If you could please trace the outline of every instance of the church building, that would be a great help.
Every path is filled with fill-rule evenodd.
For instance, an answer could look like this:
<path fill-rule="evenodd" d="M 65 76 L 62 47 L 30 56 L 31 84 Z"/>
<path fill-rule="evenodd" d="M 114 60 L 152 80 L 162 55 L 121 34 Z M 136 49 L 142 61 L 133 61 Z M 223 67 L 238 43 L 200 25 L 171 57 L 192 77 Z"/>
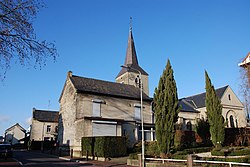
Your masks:
<path fill-rule="evenodd" d="M 59 100 L 60 104 L 58 131 L 58 140 L 60 146 L 66 146 L 74 150 L 74 154 L 81 150 L 81 137 L 98 136 L 127 136 L 129 144 L 131 146 L 141 139 L 141 91 L 142 87 L 143 114 L 144 126 L 144 137 L 146 141 L 151 141 L 155 139 L 154 119 L 151 105 L 153 100 L 148 96 L 149 92 L 148 85 L 148 75 L 146 71 L 140 67 L 137 56 L 132 32 L 132 28 L 130 28 L 127 48 L 124 66 L 118 74 L 116 78 L 116 82 L 112 82 L 79 76 L 73 74 L 69 71 Z"/>
<path fill-rule="evenodd" d="M 154 114 L 152 110 L 152 105 L 153 99 L 149 97 L 148 74 L 139 64 L 132 32 L 132 27 L 130 26 L 128 41 L 124 64 L 116 77 L 116 82 L 107 81 L 75 75 L 70 71 L 68 72 L 64 86 L 59 99 L 60 107 L 58 126 L 58 141 L 60 147 L 66 147 L 74 150 L 74 156 L 81 152 L 81 141 L 82 137 L 102 136 L 127 136 L 129 147 L 142 139 L 142 120 L 141 116 L 143 115 L 143 121 L 144 137 L 145 141 L 151 141 L 155 140 Z M 226 127 L 230 128 L 245 127 L 246 123 L 244 112 L 244 107 L 238 98 L 229 86 L 225 86 L 216 90 L 217 95 L 220 97 L 223 108 L 222 114 L 226 123 Z M 200 94 L 180 99 L 179 103 L 181 107 L 177 124 L 181 125 L 181 130 L 194 130 L 192 127 L 196 124 L 198 119 L 206 119 L 205 93 Z M 142 98 L 142 112 L 141 109 L 141 96 Z"/>

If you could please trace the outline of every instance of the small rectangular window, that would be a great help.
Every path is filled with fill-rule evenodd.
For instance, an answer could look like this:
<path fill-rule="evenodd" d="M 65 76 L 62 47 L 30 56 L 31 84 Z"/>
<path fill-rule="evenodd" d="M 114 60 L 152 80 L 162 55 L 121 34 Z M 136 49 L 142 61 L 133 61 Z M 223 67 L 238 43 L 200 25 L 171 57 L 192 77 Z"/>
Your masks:
<path fill-rule="evenodd" d="M 228 98 L 230 101 L 231 99 L 231 97 L 229 93 Z"/>
<path fill-rule="evenodd" d="M 51 132 L 51 125 L 47 125 L 47 131 L 48 133 Z"/>
<path fill-rule="evenodd" d="M 141 120 L 141 108 L 137 106 L 135 106 L 134 110 L 135 108 L 135 120 Z"/>
<path fill-rule="evenodd" d="M 92 116 L 99 117 L 101 116 L 101 103 L 99 103 L 93 102 L 93 111 Z"/>

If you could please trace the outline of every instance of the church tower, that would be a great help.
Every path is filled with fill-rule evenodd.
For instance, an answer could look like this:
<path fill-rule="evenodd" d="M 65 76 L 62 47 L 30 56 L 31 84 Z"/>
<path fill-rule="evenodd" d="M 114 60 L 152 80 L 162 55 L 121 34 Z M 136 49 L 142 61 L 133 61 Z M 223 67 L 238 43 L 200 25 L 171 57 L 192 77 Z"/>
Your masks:
<path fill-rule="evenodd" d="M 129 67 L 127 68 L 122 67 L 121 71 L 119 73 L 116 78 L 116 82 L 121 83 L 132 85 L 137 86 L 139 89 L 142 81 L 142 83 L 143 92 L 148 95 L 149 95 L 148 80 L 148 74 L 139 66 L 137 57 L 135 47 L 134 41 L 132 33 L 132 27 L 130 22 L 130 28 L 128 40 L 128 44 L 126 52 L 126 55 L 125 59 L 124 66 Z M 141 82 L 140 80 L 138 71 L 140 71 L 142 80 Z"/>

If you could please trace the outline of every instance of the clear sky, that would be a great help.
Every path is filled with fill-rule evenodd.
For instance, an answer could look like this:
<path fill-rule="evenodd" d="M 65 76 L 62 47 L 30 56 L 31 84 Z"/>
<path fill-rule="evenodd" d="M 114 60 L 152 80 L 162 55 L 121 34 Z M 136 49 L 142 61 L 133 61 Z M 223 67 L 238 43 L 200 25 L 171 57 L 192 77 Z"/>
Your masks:
<path fill-rule="evenodd" d="M 67 75 L 67 71 L 71 70 L 76 75 L 110 81 L 114 81 L 125 58 L 129 28 L 129 17 L 133 16 L 133 32 L 139 64 L 149 75 L 149 83 L 150 93 L 152 97 L 154 89 L 158 84 L 159 78 L 165 67 L 168 58 L 170 59 L 177 84 L 179 98 L 205 92 L 204 70 L 208 71 L 211 79 L 216 88 L 230 85 L 236 94 L 239 95 L 240 74 L 238 64 L 247 54 L 250 50 L 250 0 L 150 0 L 52 0 L 45 0 L 47 7 L 42 9 L 35 20 L 34 25 L 38 38 L 42 40 L 55 41 L 59 54 L 56 63 L 49 59 L 46 66 L 41 69 L 35 69 L 31 67 L 24 67 L 14 62 L 7 74 L 7 78 L 0 85 L 0 135 L 4 134 L 5 129 L 17 123 L 28 129 L 28 120 L 32 115 L 32 108 L 42 109 L 59 110 L 59 98 Z"/>

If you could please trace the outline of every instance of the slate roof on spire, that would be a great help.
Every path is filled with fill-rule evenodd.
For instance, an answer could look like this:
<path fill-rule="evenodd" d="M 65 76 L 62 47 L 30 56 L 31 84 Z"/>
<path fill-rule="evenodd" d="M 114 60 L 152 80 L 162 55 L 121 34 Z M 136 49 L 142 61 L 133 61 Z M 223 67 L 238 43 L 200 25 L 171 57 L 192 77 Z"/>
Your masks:
<path fill-rule="evenodd" d="M 134 41 L 132 33 L 132 28 L 130 28 L 129 36 L 128 40 L 128 44 L 126 52 L 126 56 L 124 64 L 125 66 L 132 67 L 135 69 L 139 70 L 143 75 L 149 75 L 139 66 L 136 52 L 135 47 Z M 120 72 L 119 73 L 116 78 L 127 72 L 133 72 L 137 73 L 136 71 L 132 69 L 122 68 Z"/>

